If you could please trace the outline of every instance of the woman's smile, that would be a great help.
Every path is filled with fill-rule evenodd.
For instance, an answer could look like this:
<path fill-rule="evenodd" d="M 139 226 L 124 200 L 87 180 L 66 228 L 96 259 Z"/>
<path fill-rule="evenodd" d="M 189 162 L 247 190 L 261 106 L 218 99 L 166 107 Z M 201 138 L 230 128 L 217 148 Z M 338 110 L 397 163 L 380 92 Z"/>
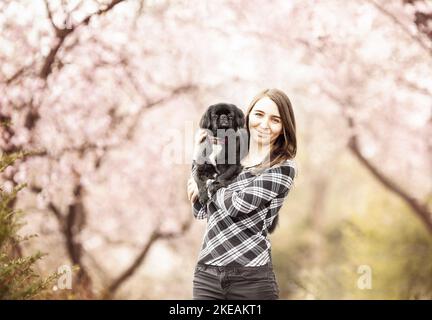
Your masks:
<path fill-rule="evenodd" d="M 264 132 L 260 130 L 257 129 L 258 133 L 262 135 L 269 135 L 269 132 Z"/>

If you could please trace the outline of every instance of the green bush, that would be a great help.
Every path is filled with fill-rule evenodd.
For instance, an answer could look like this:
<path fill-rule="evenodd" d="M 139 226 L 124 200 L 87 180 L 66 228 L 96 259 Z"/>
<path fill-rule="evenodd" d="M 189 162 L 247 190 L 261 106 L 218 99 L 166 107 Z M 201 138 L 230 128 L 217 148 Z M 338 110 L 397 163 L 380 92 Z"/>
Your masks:
<path fill-rule="evenodd" d="M 45 278 L 43 278 L 35 272 L 35 263 L 43 257 L 43 254 L 39 252 L 29 256 L 21 257 L 17 254 L 16 248 L 23 242 L 35 237 L 35 235 L 23 237 L 17 234 L 23 224 L 21 219 L 23 214 L 21 210 L 14 209 L 12 204 L 16 198 L 19 191 L 27 186 L 25 184 L 21 184 L 6 192 L 3 186 L 0 187 L 0 300 L 21 299 L 33 299 L 42 297 L 49 294 L 47 290 L 50 284 L 58 278 L 59 274 L 55 273 Z M 9 154 L 2 154 L 0 157 L 0 175 L 18 159 L 28 155 L 23 152 Z"/>

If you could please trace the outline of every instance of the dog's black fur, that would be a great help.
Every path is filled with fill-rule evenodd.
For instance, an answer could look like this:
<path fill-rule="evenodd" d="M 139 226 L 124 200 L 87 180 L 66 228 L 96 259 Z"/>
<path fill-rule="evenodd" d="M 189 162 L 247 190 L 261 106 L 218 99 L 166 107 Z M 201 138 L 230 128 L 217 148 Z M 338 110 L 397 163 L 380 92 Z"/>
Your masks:
<path fill-rule="evenodd" d="M 199 192 L 199 200 L 204 206 L 208 200 L 207 185 L 208 180 L 214 179 L 213 183 L 208 186 L 211 193 L 216 192 L 219 188 L 228 186 L 237 176 L 242 170 L 240 162 L 246 152 L 239 153 L 247 148 L 239 148 L 246 133 L 244 112 L 235 105 L 226 103 L 218 103 L 209 107 L 200 120 L 200 127 L 207 130 L 207 138 L 200 144 L 195 162 L 197 166 L 195 178 Z M 233 153 L 233 146 L 235 142 L 235 148 Z"/>
<path fill-rule="evenodd" d="M 199 202 L 204 205 L 208 202 L 207 181 L 214 179 L 213 183 L 208 186 L 212 194 L 222 187 L 228 186 L 237 176 L 241 172 L 243 168 L 240 162 L 247 153 L 247 148 L 244 144 L 241 149 L 240 146 L 244 142 L 247 146 L 247 132 L 245 128 L 245 116 L 241 109 L 232 104 L 223 103 L 219 103 L 209 107 L 200 120 L 200 127 L 208 132 L 206 139 L 200 143 L 195 161 L 197 168 L 194 178 L 197 184 L 199 192 Z M 228 158 L 229 142 L 235 142 L 235 162 L 231 164 Z M 222 132 L 229 132 L 219 141 L 224 143 L 220 145 L 219 152 L 215 149 L 217 135 Z M 279 215 L 276 216 L 268 230 L 269 234 L 273 232 L 277 226 Z"/>

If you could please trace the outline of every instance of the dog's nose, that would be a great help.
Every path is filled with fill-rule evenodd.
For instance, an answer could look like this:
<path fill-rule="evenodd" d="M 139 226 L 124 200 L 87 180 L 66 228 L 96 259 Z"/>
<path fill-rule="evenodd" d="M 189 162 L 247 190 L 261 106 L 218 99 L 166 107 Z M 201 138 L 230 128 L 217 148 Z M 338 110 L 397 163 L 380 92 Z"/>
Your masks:
<path fill-rule="evenodd" d="M 220 116 L 221 120 L 227 120 L 227 115 L 223 114 Z"/>

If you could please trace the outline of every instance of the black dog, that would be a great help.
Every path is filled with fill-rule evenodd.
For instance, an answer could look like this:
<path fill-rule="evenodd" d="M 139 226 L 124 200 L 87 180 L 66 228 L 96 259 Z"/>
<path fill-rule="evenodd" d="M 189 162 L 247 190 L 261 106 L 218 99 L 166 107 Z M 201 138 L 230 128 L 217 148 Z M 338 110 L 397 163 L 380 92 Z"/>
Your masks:
<path fill-rule="evenodd" d="M 194 178 L 197 183 L 199 194 L 199 201 L 204 205 L 208 200 L 208 189 L 212 194 L 222 187 L 226 187 L 243 170 L 240 162 L 246 153 L 246 149 L 243 144 L 246 133 L 245 124 L 245 116 L 241 109 L 232 104 L 222 103 L 218 103 L 209 107 L 202 117 L 200 123 L 200 127 L 207 130 L 207 136 L 205 140 L 200 143 L 195 161 L 197 168 Z M 212 184 L 207 188 L 208 182 L 214 180 Z"/>

